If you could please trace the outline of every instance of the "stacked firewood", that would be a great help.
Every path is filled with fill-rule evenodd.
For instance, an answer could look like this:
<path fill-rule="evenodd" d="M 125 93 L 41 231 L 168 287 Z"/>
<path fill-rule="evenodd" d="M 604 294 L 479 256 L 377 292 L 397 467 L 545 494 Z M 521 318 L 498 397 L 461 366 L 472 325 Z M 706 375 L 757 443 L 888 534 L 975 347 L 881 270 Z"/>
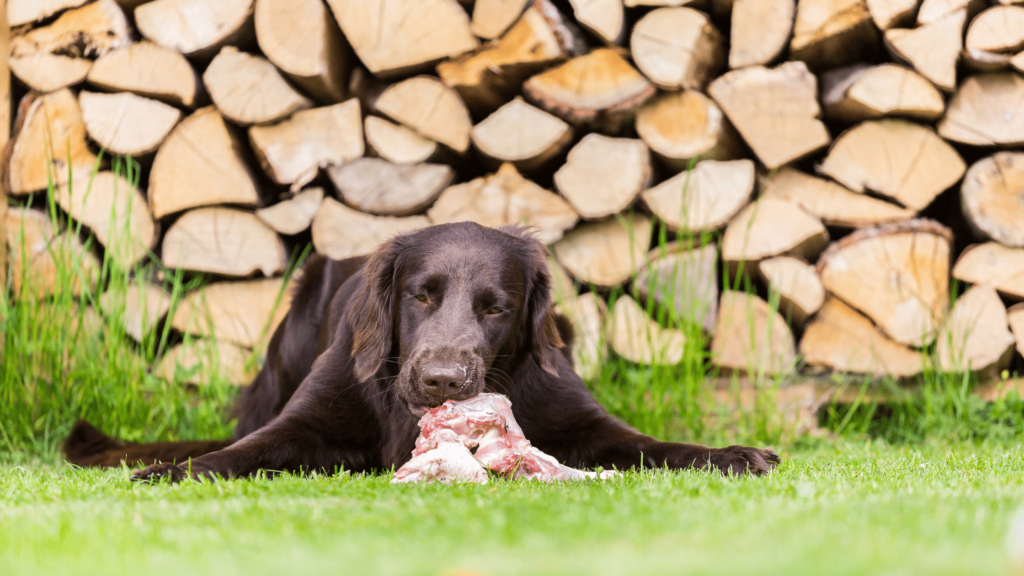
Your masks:
<path fill-rule="evenodd" d="M 1024 1 L 1014 0 L 6 0 L 11 36 L 9 64 L 21 102 L 4 158 L 4 187 L 15 203 L 4 217 L 9 244 L 22 237 L 29 249 L 11 251 L 12 288 L 23 295 L 22 268 L 32 268 L 31 291 L 46 295 L 57 259 L 78 253 L 84 268 L 98 267 L 98 256 L 41 212 L 39 197 L 53 182 L 59 209 L 92 232 L 109 259 L 127 268 L 149 261 L 218 279 L 201 293 L 189 294 L 168 320 L 178 331 L 212 336 L 226 366 L 261 345 L 284 311 L 278 302 L 289 255 L 307 242 L 332 259 L 363 256 L 394 234 L 440 223 L 472 220 L 488 226 L 527 223 L 550 248 L 559 307 L 578 327 L 574 354 L 583 375 L 592 375 L 609 353 L 642 364 L 676 364 L 695 340 L 710 340 L 710 362 L 724 371 L 782 374 L 805 368 L 873 375 L 916 376 L 933 360 L 941 370 L 989 373 L 1009 367 L 1015 342 L 1024 351 L 1024 265 L 1024 29 Z M 140 276 L 133 289 L 128 332 L 139 338 L 168 313 L 170 297 Z M 140 187 L 110 169 L 110 156 L 130 156 L 141 165 Z M 193 351 L 173 350 L 164 369 L 195 361 Z"/>

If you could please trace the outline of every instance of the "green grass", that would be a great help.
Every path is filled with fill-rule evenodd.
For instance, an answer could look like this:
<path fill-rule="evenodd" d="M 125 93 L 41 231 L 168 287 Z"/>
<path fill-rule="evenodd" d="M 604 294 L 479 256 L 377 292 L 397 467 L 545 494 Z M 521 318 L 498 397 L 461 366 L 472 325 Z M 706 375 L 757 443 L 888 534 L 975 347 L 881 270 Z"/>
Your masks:
<path fill-rule="evenodd" d="M 1005 540 L 1011 518 L 1024 498 L 1024 453 L 1014 444 L 900 447 L 848 442 L 789 455 L 771 477 L 735 480 L 709 473 L 648 471 L 608 482 L 558 485 L 500 481 L 487 485 L 389 485 L 389 476 L 296 477 L 150 486 L 129 484 L 124 470 L 98 471 L 36 464 L 0 471 L 0 562 L 3 574 L 264 574 L 454 574 L 466 569 L 482 574 L 778 574 L 787 576 L 833 574 L 1006 574 L 1009 562 Z"/>

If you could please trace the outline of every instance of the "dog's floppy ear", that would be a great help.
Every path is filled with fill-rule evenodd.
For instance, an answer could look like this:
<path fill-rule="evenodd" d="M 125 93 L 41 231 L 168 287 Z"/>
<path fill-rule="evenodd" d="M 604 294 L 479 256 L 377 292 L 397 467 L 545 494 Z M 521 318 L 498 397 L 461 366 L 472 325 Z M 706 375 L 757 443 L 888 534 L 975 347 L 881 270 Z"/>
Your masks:
<path fill-rule="evenodd" d="M 564 343 L 561 338 L 552 307 L 552 297 L 551 293 L 552 281 L 550 272 L 547 265 L 547 249 L 536 240 L 530 240 L 534 245 L 533 253 L 531 258 L 532 268 L 529 272 L 527 318 L 529 324 L 528 331 L 530 336 L 531 352 L 540 367 L 546 372 L 554 376 L 558 375 L 557 361 Z"/>
<path fill-rule="evenodd" d="M 393 317 L 397 263 L 400 251 L 396 240 L 392 239 L 381 246 L 368 261 L 363 270 L 364 280 L 363 288 L 355 297 L 353 304 L 349 309 L 347 320 L 353 331 L 352 353 L 355 376 L 361 382 L 370 379 L 379 369 L 391 352 L 393 341 L 394 322 Z"/>

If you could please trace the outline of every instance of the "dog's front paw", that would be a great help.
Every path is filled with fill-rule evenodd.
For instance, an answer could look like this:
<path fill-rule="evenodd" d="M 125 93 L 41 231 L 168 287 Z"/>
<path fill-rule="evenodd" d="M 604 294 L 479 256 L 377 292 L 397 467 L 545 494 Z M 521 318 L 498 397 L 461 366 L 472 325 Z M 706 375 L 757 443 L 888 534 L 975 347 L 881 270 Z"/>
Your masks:
<path fill-rule="evenodd" d="M 129 479 L 133 482 L 144 482 L 151 483 L 165 477 L 169 478 L 171 482 L 176 483 L 189 477 L 188 471 L 184 466 L 180 465 L 165 463 L 157 463 L 140 470 L 136 470 Z"/>
<path fill-rule="evenodd" d="M 711 455 L 711 463 L 727 475 L 741 476 L 747 474 L 761 476 L 770 473 L 781 462 L 781 458 L 775 453 L 769 449 L 760 449 L 735 445 L 730 447 L 714 450 Z"/>

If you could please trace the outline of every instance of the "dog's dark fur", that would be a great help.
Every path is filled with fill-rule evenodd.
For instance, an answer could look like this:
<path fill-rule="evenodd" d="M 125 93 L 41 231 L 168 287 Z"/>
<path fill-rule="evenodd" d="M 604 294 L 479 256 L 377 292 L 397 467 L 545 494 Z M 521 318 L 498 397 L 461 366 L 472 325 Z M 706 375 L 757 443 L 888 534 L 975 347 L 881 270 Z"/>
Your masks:
<path fill-rule="evenodd" d="M 233 442 L 199 442 L 138 445 L 119 442 L 80 421 L 64 446 L 70 462 L 83 465 L 118 465 L 121 461 L 155 463 L 133 475 L 133 479 L 246 476 L 261 470 L 383 471 L 406 463 L 418 434 L 418 415 L 448 398 L 465 399 L 487 390 L 507 395 L 525 435 L 535 446 L 574 468 L 670 467 L 674 469 L 713 466 L 732 474 L 763 474 L 773 469 L 779 457 L 767 450 L 735 446 L 721 449 L 657 441 L 614 419 L 595 401 L 573 369 L 568 352 L 572 328 L 552 310 L 545 248 L 518 228 L 488 229 L 470 222 L 432 227 L 393 238 L 368 259 L 330 260 L 316 255 L 305 266 L 289 313 L 271 341 L 266 363 L 253 383 L 244 390 L 236 408 L 238 421 Z"/>

